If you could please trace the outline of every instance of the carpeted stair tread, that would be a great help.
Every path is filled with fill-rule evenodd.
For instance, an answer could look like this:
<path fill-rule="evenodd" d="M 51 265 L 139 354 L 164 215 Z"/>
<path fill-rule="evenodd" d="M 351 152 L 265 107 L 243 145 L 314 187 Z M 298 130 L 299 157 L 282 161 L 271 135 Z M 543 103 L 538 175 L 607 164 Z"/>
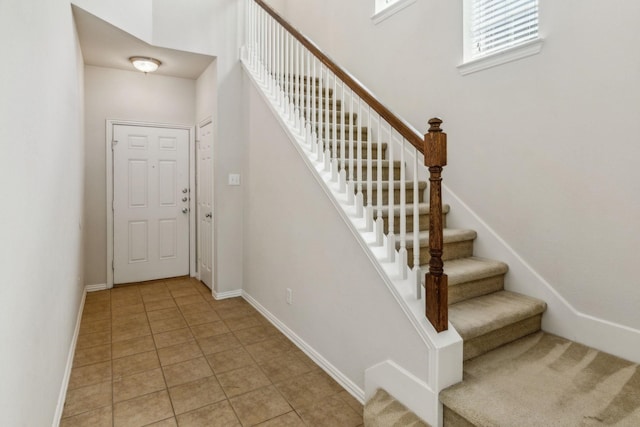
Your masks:
<path fill-rule="evenodd" d="M 364 425 L 367 427 L 431 427 L 399 402 L 392 396 L 382 389 L 378 389 L 373 397 L 366 402 L 364 409 Z"/>
<path fill-rule="evenodd" d="M 448 277 L 448 303 L 451 305 L 465 300 L 500 291 L 504 289 L 504 276 L 508 270 L 508 266 L 503 262 L 471 256 L 467 257 L 449 260 L 444 260 L 444 269 Z M 430 265 L 426 264 L 421 266 L 422 271 L 428 271 Z"/>
<path fill-rule="evenodd" d="M 449 260 L 444 262 L 444 269 L 448 277 L 448 286 L 454 286 L 468 282 L 504 274 L 508 271 L 508 265 L 502 262 L 478 257 L 469 257 L 455 260 Z M 428 269 L 428 265 L 422 267 Z"/>
<path fill-rule="evenodd" d="M 440 400 L 445 406 L 444 426 L 514 426 L 523 427 L 556 426 L 602 426 L 607 425 L 633 427 L 640 426 L 640 367 L 636 364 L 565 339 L 539 331 L 466 362 L 464 366 L 464 381 L 440 392 Z"/>
<path fill-rule="evenodd" d="M 418 181 L 418 188 L 423 191 L 427 186 L 427 182 L 423 181 Z M 408 181 L 404 184 L 406 189 L 413 189 L 414 185 L 413 186 L 413 181 Z M 389 188 L 389 181 L 383 181 L 381 187 L 384 191 Z M 397 190 L 401 189 L 401 183 L 398 181 L 394 181 L 393 188 Z M 361 181 L 363 191 L 367 191 L 367 185 L 366 181 Z M 371 187 L 375 191 L 379 186 L 376 180 Z M 354 186 L 358 185 L 359 181 L 354 181 Z M 395 203 L 398 204 L 400 200 L 396 200 Z"/>
<path fill-rule="evenodd" d="M 481 336 L 543 313 L 546 308 L 546 303 L 537 299 L 509 291 L 499 291 L 494 293 L 467 300 L 449 306 L 449 319 L 458 332 L 465 341 Z"/>
<path fill-rule="evenodd" d="M 450 228 L 443 228 L 443 241 L 445 244 L 450 243 L 462 242 L 466 241 L 473 240 L 477 237 L 477 233 L 473 230 Z M 429 231 L 419 231 L 418 235 L 420 246 L 423 247 L 428 246 L 429 240 Z M 406 247 L 409 248 L 413 248 L 414 244 L 413 240 L 415 236 L 413 232 L 406 233 L 407 238 Z M 400 230 L 396 230 L 397 234 Z"/>
<path fill-rule="evenodd" d="M 338 125 L 343 123 L 347 125 L 351 124 L 353 125 L 357 123 L 357 113 L 344 112 L 340 112 L 336 111 L 335 114 Z M 316 111 L 313 115 L 311 111 L 302 111 L 305 118 L 311 117 L 317 120 L 321 117 L 325 120 L 333 121 L 334 115 L 334 111 L 332 110 L 330 111 L 325 111 L 322 115 L 320 111 Z"/>
<path fill-rule="evenodd" d="M 428 215 L 430 212 L 430 207 L 429 203 L 418 203 L 418 211 L 420 215 Z M 383 217 L 389 217 L 390 206 L 386 205 L 381 207 L 381 212 Z M 406 215 L 413 215 L 414 204 L 406 204 Z M 400 206 L 394 205 L 393 211 L 394 213 L 394 217 L 398 217 L 401 212 Z M 443 214 L 447 214 L 450 209 L 449 205 L 443 204 L 442 208 Z M 377 207 L 376 210 L 377 213 Z"/>
<path fill-rule="evenodd" d="M 361 141 L 359 144 L 357 141 L 353 141 L 353 151 L 355 155 L 358 148 L 361 148 L 363 153 L 365 154 L 361 159 L 364 164 L 366 161 L 366 156 L 367 150 L 368 152 L 369 141 Z M 344 146 L 347 155 L 351 150 L 351 140 L 344 140 L 340 139 L 336 145 L 339 152 Z M 377 157 L 377 151 L 379 143 L 376 142 L 371 143 L 372 152 L 376 154 L 374 157 Z M 386 151 L 388 144 L 385 142 L 383 142 L 379 145 L 383 152 Z M 327 142 L 330 150 L 334 149 L 333 148 L 333 140 Z M 354 157 L 354 163 L 358 160 Z M 349 156 L 346 156 L 346 159 L 349 159 Z"/>

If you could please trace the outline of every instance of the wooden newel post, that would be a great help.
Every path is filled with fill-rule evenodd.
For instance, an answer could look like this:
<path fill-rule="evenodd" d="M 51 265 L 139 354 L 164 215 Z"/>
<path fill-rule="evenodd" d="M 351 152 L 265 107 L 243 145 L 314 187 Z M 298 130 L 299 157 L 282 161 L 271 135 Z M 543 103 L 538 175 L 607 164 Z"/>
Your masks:
<path fill-rule="evenodd" d="M 441 332 L 448 329 L 448 277 L 444 274 L 442 257 L 443 251 L 443 217 L 442 210 L 441 175 L 443 168 L 447 163 L 447 137 L 440 127 L 442 120 L 433 117 L 429 122 L 430 128 L 425 136 L 424 149 L 425 165 L 429 168 L 430 178 L 429 250 L 430 254 L 429 271 L 426 275 L 425 285 L 426 291 L 426 316 L 437 331 Z"/>

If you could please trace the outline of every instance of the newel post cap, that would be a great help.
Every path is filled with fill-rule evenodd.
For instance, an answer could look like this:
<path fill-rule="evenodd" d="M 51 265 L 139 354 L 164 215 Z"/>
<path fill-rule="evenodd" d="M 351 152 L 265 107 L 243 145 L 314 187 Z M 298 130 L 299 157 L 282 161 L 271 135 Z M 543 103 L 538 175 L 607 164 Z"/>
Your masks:
<path fill-rule="evenodd" d="M 425 165 L 428 167 L 444 167 L 447 163 L 447 136 L 440 127 L 443 122 L 440 118 L 431 118 L 428 122 L 430 126 L 427 134 L 425 134 L 425 141 L 424 150 Z"/>

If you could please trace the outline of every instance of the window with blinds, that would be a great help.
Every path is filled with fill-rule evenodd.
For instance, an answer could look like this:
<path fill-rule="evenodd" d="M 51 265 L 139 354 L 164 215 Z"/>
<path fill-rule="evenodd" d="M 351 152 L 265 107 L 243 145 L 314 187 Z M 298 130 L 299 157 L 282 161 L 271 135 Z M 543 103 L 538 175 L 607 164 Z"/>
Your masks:
<path fill-rule="evenodd" d="M 471 59 L 479 58 L 529 41 L 538 38 L 538 0 L 471 0 L 470 17 L 470 35 L 468 52 Z"/>

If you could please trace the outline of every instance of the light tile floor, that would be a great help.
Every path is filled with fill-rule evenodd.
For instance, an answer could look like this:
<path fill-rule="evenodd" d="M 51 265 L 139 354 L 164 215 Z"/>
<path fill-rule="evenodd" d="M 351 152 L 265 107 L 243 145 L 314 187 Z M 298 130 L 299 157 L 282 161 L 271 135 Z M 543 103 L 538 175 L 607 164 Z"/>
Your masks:
<path fill-rule="evenodd" d="M 154 426 L 307 426 L 354 427 L 363 425 L 363 407 L 242 298 L 214 301 L 209 289 L 195 279 L 178 278 L 124 286 L 87 295 L 61 426 L 121 427 Z"/>

